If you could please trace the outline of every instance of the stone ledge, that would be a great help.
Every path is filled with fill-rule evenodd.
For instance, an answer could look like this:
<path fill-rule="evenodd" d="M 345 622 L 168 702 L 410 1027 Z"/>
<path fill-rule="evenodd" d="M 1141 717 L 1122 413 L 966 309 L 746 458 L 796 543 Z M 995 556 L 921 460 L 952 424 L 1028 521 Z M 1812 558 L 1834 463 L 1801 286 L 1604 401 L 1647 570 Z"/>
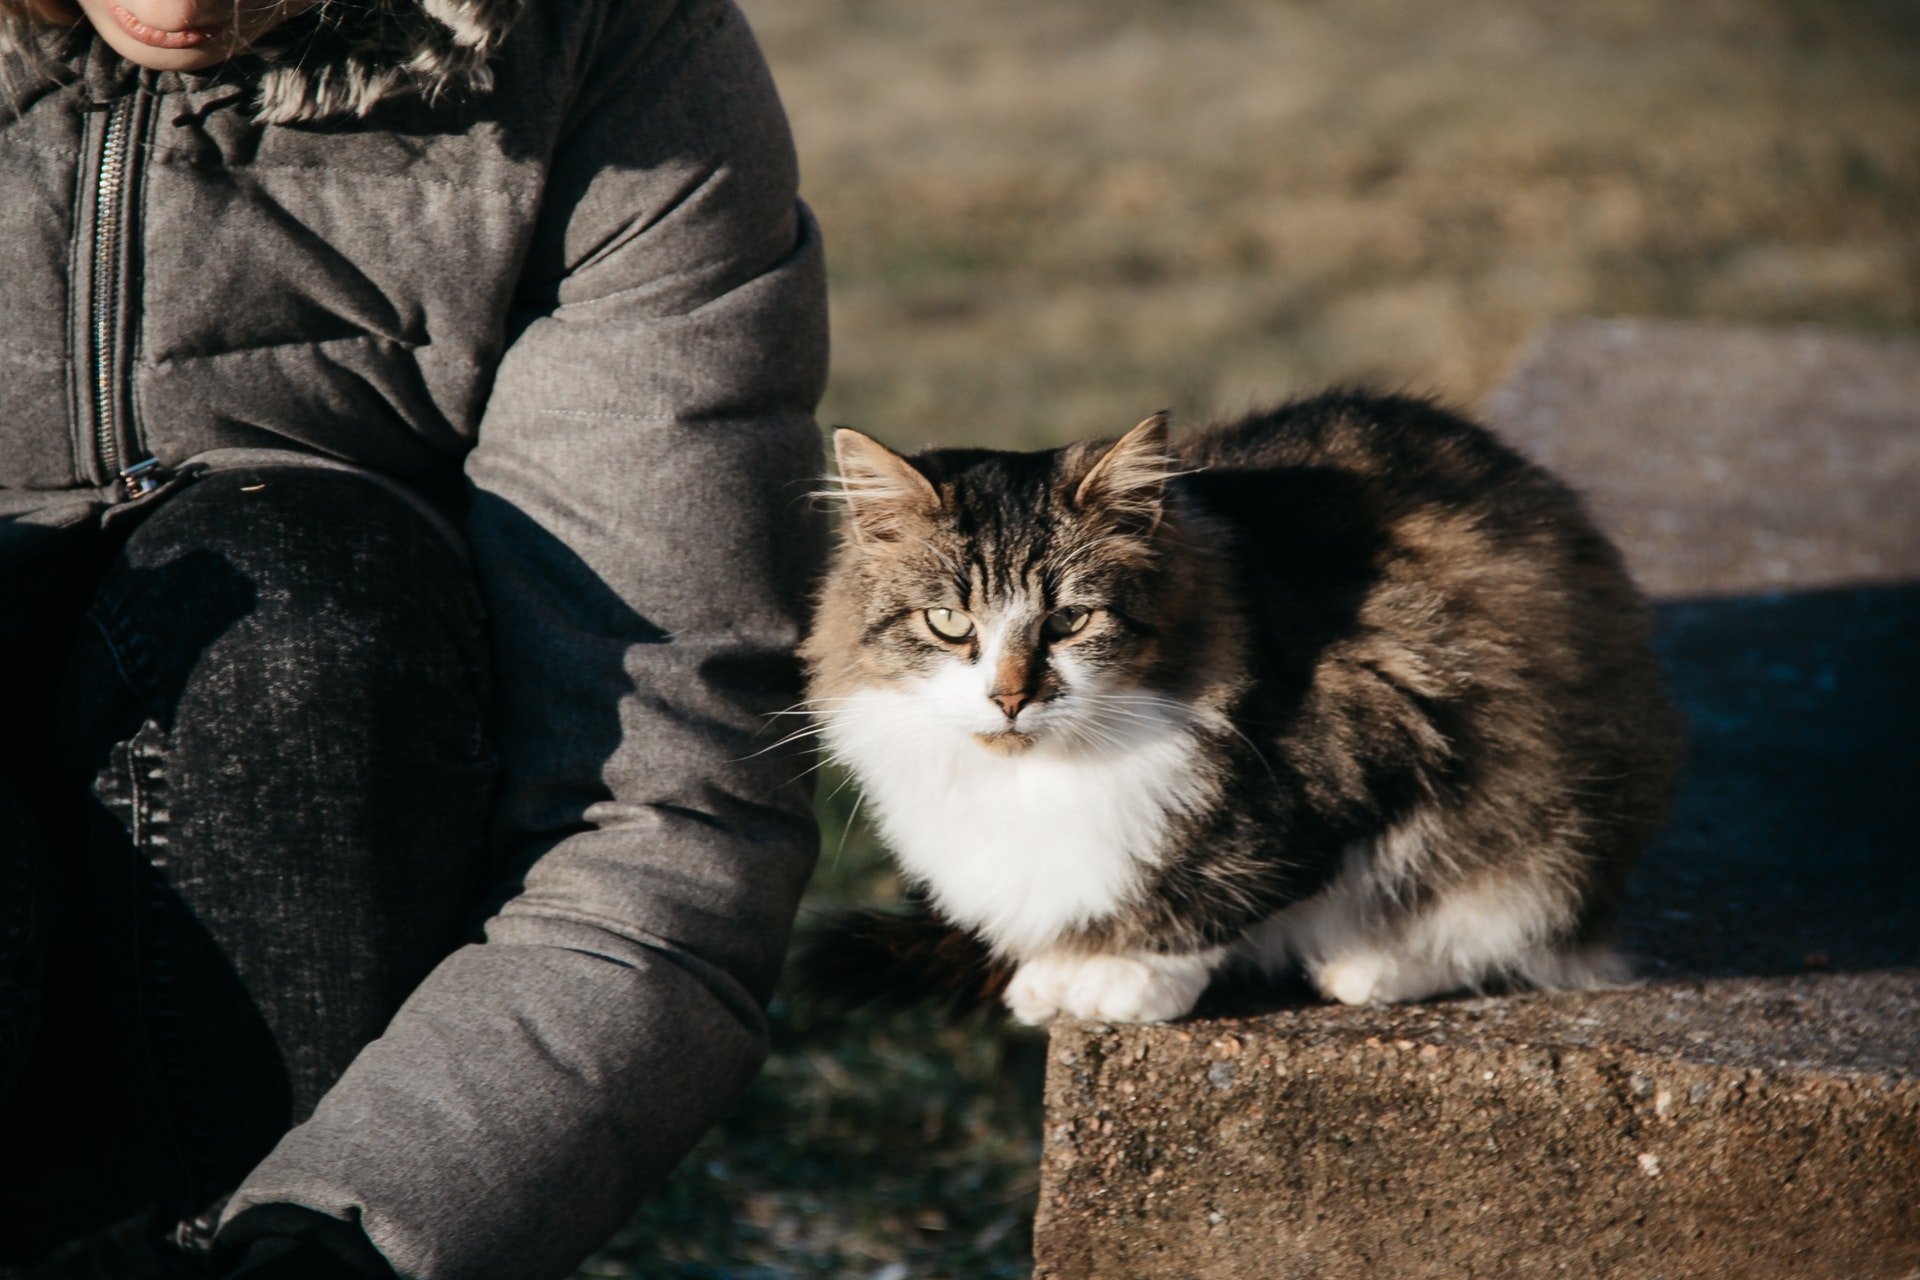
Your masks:
<path fill-rule="evenodd" d="M 1848 1058 L 1861 1065 L 1914 1060 L 1920 975 L 1767 979 L 1575 996 L 1480 999 L 1395 1009 L 1302 1009 L 1167 1028 L 1069 1024 L 1052 1037 L 1037 1276 L 1071 1280 L 1161 1277 L 1201 1280 L 1541 1275 L 1908 1278 L 1920 1262 L 1920 1081 L 1905 1071 L 1835 1069 L 1831 1051 L 1854 1034 L 1822 1026 L 1823 1014 L 1845 1008 L 1849 1028 L 1904 1026 L 1905 1039 L 1869 1033 Z"/>
<path fill-rule="evenodd" d="M 1231 1007 L 1171 1028 L 1065 1024 L 1052 1035 L 1035 1275 L 1063 1279 L 1431 1276 L 1810 1277 L 1920 1280 L 1920 873 L 1907 806 L 1920 775 L 1912 728 L 1920 693 L 1920 342 L 1799 332 L 1765 333 L 1615 321 L 1549 332 L 1487 409 L 1504 434 L 1580 486 L 1660 605 L 1662 659 L 1691 724 L 1689 773 L 1667 833 L 1628 887 L 1623 933 L 1644 985 L 1615 991 L 1446 1000 L 1395 1009 L 1348 1009 L 1270 999 L 1259 1013 Z"/>

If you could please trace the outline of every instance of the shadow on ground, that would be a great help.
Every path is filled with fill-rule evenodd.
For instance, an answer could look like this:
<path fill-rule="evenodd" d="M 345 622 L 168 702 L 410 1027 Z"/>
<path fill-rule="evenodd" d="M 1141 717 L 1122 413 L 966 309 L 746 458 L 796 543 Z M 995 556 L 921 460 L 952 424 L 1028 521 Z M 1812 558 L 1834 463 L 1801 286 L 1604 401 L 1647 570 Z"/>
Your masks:
<path fill-rule="evenodd" d="M 1659 608 L 1658 644 L 1676 698 L 1689 719 L 1689 755 L 1683 785 L 1668 829 L 1631 884 L 1623 916 L 1624 939 L 1649 977 L 1787 974 L 1809 969 L 1870 970 L 1920 965 L 1920 861 L 1912 856 L 1914 825 L 1906 808 L 1920 783 L 1920 751 L 1912 727 L 1920 702 L 1920 583 L 1669 602 Z"/>

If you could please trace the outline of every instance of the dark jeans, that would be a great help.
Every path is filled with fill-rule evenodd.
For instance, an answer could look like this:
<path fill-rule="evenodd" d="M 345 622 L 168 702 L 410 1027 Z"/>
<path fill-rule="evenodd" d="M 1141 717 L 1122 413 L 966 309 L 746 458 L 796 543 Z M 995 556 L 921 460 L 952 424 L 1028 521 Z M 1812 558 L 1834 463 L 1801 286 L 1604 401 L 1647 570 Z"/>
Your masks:
<path fill-rule="evenodd" d="M 485 653 L 478 596 L 462 555 L 424 513 L 386 485 L 354 472 L 276 466 L 207 475 L 161 501 L 120 545 L 84 545 L 0 607 L 37 610 L 1 656 L 0 678 L 15 686 L 0 720 L 0 1167 L 0 1257 L 22 1257 L 152 1204 L 160 1230 L 195 1254 L 224 1198 L 291 1125 L 298 1123 L 434 964 L 462 940 L 480 895 L 494 765 L 485 730 Z"/>

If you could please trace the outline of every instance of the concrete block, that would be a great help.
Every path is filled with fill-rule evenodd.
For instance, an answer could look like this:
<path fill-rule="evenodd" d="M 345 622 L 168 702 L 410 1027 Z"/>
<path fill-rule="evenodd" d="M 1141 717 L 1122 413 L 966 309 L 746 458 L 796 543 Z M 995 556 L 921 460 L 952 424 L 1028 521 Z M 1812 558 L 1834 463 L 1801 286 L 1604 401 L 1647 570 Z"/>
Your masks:
<path fill-rule="evenodd" d="M 1200 1017 L 1169 1028 L 1065 1024 L 1052 1033 L 1036 1276 L 1072 1280 L 1500 1276 L 1920 1278 L 1920 830 L 1906 807 L 1920 786 L 1913 724 L 1920 702 L 1920 343 L 1797 331 L 1762 333 L 1643 323 L 1587 323 L 1547 333 L 1486 411 L 1507 436 L 1581 486 L 1660 606 L 1662 655 L 1690 724 L 1690 769 L 1669 831 L 1631 883 L 1622 934 L 1643 978 L 1630 990 L 1443 999 L 1411 1007 L 1346 1009 L 1317 1005 L 1305 991 L 1215 1000 Z"/>

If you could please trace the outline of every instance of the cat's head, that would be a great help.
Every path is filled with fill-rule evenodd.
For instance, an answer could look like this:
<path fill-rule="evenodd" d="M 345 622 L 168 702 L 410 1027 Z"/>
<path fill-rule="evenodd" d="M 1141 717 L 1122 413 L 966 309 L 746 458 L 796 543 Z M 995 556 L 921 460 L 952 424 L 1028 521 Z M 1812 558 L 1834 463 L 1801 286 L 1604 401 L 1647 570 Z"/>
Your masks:
<path fill-rule="evenodd" d="M 1178 534 L 1167 482 L 1173 473 L 1165 414 L 1156 414 L 1118 440 L 1036 453 L 939 449 L 907 459 L 867 436 L 843 428 L 835 434 L 840 496 L 845 506 L 842 539 L 806 651 L 819 711 L 830 721 L 851 697 L 867 710 L 882 704 L 901 716 L 900 732 L 950 737 L 1001 754 L 1094 752 L 1117 748 L 1164 724 L 1182 710 L 1154 678 L 1168 660 L 1167 624 L 1192 587 L 1176 580 Z"/>

